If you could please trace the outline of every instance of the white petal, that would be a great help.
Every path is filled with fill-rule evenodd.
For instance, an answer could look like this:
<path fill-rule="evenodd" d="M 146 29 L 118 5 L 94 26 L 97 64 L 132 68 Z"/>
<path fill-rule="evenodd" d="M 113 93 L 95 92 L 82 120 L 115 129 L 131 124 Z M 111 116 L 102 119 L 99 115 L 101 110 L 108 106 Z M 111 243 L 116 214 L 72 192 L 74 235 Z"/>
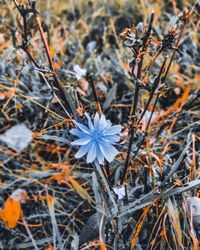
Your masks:
<path fill-rule="evenodd" d="M 97 131 L 99 124 L 99 115 L 100 114 L 96 113 L 94 119 L 94 127 Z"/>
<path fill-rule="evenodd" d="M 115 147 L 114 147 L 110 144 L 103 142 L 105 143 L 100 143 L 99 145 L 102 152 L 107 161 L 109 162 L 113 161 L 114 157 L 118 154 L 118 152 Z"/>
<path fill-rule="evenodd" d="M 89 128 L 82 124 L 81 123 L 75 122 L 75 123 L 79 129 L 80 129 L 84 132 L 90 134 L 90 132 Z"/>
<path fill-rule="evenodd" d="M 88 121 L 88 125 L 91 131 L 94 131 L 94 127 L 91 121 L 91 119 L 87 112 L 85 112 L 85 116 L 87 117 Z"/>
<path fill-rule="evenodd" d="M 120 133 L 122 128 L 121 125 L 116 125 L 114 126 L 113 126 L 109 128 L 105 131 L 104 135 L 114 135 Z"/>
<path fill-rule="evenodd" d="M 114 193 L 118 195 L 118 200 L 123 199 L 123 198 L 125 195 L 125 187 L 124 186 L 120 188 L 116 187 L 116 189 L 114 186 L 113 191 L 116 192 Z"/>
<path fill-rule="evenodd" d="M 110 128 L 112 125 L 111 121 L 109 120 L 107 120 L 107 122 L 106 129 Z"/>
<path fill-rule="evenodd" d="M 77 129 L 71 129 L 69 132 L 74 135 L 80 137 L 88 136 L 88 134 Z"/>
<path fill-rule="evenodd" d="M 71 142 L 71 145 L 84 145 L 88 144 L 91 140 L 91 138 L 88 138 L 84 137 L 86 138 L 81 138 L 75 141 Z"/>
<path fill-rule="evenodd" d="M 90 163 L 94 161 L 96 157 L 97 150 L 96 147 L 96 143 L 92 143 L 92 144 L 88 152 L 87 157 L 87 163 Z"/>
<path fill-rule="evenodd" d="M 97 157 L 99 164 L 103 164 L 104 160 L 104 156 L 101 150 L 99 145 L 97 143 Z"/>
<path fill-rule="evenodd" d="M 90 142 L 86 145 L 84 145 L 80 147 L 79 151 L 75 154 L 75 158 L 80 158 L 87 154 L 87 153 L 91 146 L 91 142 Z"/>
<path fill-rule="evenodd" d="M 73 69 L 77 78 L 77 80 L 80 80 L 82 76 L 85 76 L 86 74 L 86 70 L 81 68 L 80 67 L 80 66 L 76 64 L 76 65 L 73 66 Z"/>
<path fill-rule="evenodd" d="M 107 121 L 106 120 L 105 115 L 102 115 L 99 122 L 98 130 L 101 131 L 105 129 L 107 125 Z"/>
<path fill-rule="evenodd" d="M 110 143 L 113 144 L 119 141 L 120 140 L 120 136 L 116 135 L 103 135 L 101 139 Z"/>

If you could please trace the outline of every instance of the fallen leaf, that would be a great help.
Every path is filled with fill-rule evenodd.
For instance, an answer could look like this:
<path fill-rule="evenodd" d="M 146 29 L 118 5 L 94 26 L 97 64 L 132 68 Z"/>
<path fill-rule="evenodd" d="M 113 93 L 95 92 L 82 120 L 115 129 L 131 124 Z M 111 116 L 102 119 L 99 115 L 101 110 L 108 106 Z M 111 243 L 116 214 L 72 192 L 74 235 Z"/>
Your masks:
<path fill-rule="evenodd" d="M 20 220 L 21 213 L 21 209 L 20 202 L 14 199 L 10 196 L 5 202 L 4 207 L 4 209 L 0 211 L 0 218 L 7 227 L 11 229 L 15 227 L 17 225 L 19 218 Z"/>
<path fill-rule="evenodd" d="M 14 126 L 7 130 L 4 134 L 0 135 L 0 141 L 1 141 L 7 144 L 8 147 L 16 151 L 17 152 L 19 152 L 27 147 L 30 142 L 31 142 L 32 138 L 32 132 L 26 125 L 22 123 Z"/>

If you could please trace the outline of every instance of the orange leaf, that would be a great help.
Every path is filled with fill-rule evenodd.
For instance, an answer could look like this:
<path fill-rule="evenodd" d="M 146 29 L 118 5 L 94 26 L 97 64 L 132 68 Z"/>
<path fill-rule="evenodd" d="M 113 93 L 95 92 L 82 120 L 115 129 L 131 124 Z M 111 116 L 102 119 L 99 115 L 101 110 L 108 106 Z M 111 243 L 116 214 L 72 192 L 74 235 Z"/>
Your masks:
<path fill-rule="evenodd" d="M 53 46 L 50 45 L 49 48 L 50 57 L 53 58 L 55 54 Z"/>
<path fill-rule="evenodd" d="M 57 173 L 50 177 L 47 181 L 47 183 L 49 183 L 53 180 L 56 180 L 59 185 L 63 183 L 67 183 L 68 182 L 68 178 L 70 173 L 70 171 L 69 167 L 65 167 L 65 169 L 61 172 Z"/>
<path fill-rule="evenodd" d="M 182 249 L 183 249 L 182 240 L 183 240 L 182 237 L 183 237 L 182 234 L 181 225 L 179 215 L 179 210 L 176 204 L 173 204 L 170 198 L 168 200 L 168 212 L 170 217 L 172 221 L 172 225 L 175 232 L 176 232 L 177 238 L 179 245 L 181 248 Z"/>
<path fill-rule="evenodd" d="M 19 3 L 19 5 L 25 5 L 26 4 L 26 0 L 20 0 Z"/>
<path fill-rule="evenodd" d="M 172 112 L 180 112 L 183 106 L 186 102 L 186 101 L 191 89 L 190 89 L 189 85 L 185 90 L 182 96 L 176 100 L 176 102 L 169 108 L 164 112 L 156 117 L 156 121 L 157 120 L 160 118 L 168 115 Z"/>
<path fill-rule="evenodd" d="M 152 206 L 158 199 L 155 199 L 150 205 L 145 208 L 144 209 L 144 210 L 142 214 L 137 222 L 137 223 L 131 234 L 130 238 L 132 238 L 131 243 L 131 250 L 133 250 L 135 246 L 140 232 L 143 224 L 143 222 L 145 218 L 146 217 L 149 210 Z"/>
<path fill-rule="evenodd" d="M 60 68 L 60 64 L 58 62 L 54 62 L 53 65 L 53 69 L 57 72 Z"/>
<path fill-rule="evenodd" d="M 52 75 L 52 73 L 48 72 L 46 72 L 45 75 L 47 77 L 51 77 Z"/>
<path fill-rule="evenodd" d="M 11 197 L 10 197 L 5 201 L 4 208 L 4 209 L 0 211 L 0 218 L 9 229 L 14 228 L 17 224 L 18 220 L 20 219 L 21 213 L 21 207 L 19 201 L 16 200 Z"/>
<path fill-rule="evenodd" d="M 132 240 L 131 241 L 131 250 L 134 249 L 136 243 L 140 232 L 142 227 L 143 221 L 152 205 L 151 203 L 149 206 L 145 208 L 143 213 L 139 219 L 137 223 L 135 229 L 134 227 L 135 234 Z"/>
<path fill-rule="evenodd" d="M 54 250 L 54 248 L 51 244 L 47 246 L 46 246 L 44 250 Z"/>
<path fill-rule="evenodd" d="M 106 250 L 106 247 L 102 239 L 101 238 L 100 243 L 101 250 Z"/>
<path fill-rule="evenodd" d="M 159 41 L 152 41 L 149 43 L 156 46 L 161 45 L 161 42 Z"/>

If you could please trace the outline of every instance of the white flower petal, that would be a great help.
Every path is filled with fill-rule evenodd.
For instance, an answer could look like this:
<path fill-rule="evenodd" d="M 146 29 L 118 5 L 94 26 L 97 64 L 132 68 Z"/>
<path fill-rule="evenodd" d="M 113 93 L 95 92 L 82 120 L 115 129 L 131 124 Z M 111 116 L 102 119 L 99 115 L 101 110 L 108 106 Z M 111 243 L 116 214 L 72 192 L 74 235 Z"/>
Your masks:
<path fill-rule="evenodd" d="M 69 132 L 74 135 L 78 137 L 86 137 L 90 136 L 90 135 L 77 129 L 71 129 Z"/>
<path fill-rule="evenodd" d="M 76 64 L 76 65 L 73 66 L 73 69 L 76 74 L 75 73 L 77 80 L 80 80 L 82 76 L 85 76 L 86 74 L 86 70 L 81 68 L 80 67 L 80 66 Z"/>
<path fill-rule="evenodd" d="M 105 131 L 104 135 L 114 135 L 120 133 L 122 128 L 121 125 L 116 125 L 114 126 L 113 126 L 109 128 Z"/>
<path fill-rule="evenodd" d="M 112 125 L 111 121 L 109 120 L 107 120 L 107 122 L 106 129 L 110 128 Z"/>
<path fill-rule="evenodd" d="M 96 143 L 93 142 L 88 152 L 87 157 L 87 163 L 90 163 L 94 161 L 96 157 L 97 150 L 96 147 Z"/>
<path fill-rule="evenodd" d="M 94 131 L 94 127 L 91 121 L 91 119 L 87 112 L 85 112 L 85 116 L 87 117 L 88 121 L 88 125 L 90 130 L 93 131 Z"/>
<path fill-rule="evenodd" d="M 120 140 L 120 136 L 116 135 L 103 135 L 101 139 L 106 141 L 112 144 L 113 144 L 117 142 Z"/>
<path fill-rule="evenodd" d="M 97 144 L 97 157 L 99 164 L 103 164 L 104 160 L 104 156 L 100 148 L 99 144 Z"/>
<path fill-rule="evenodd" d="M 110 144 L 109 144 L 105 142 L 101 143 L 99 145 L 102 152 L 107 161 L 109 162 L 113 161 L 114 158 L 118 153 L 117 149 Z"/>
<path fill-rule="evenodd" d="M 99 115 L 100 114 L 96 113 L 94 119 L 94 126 L 95 130 L 97 130 L 99 125 Z"/>
<path fill-rule="evenodd" d="M 79 129 L 80 129 L 84 132 L 88 134 L 91 134 L 89 129 L 87 129 L 89 128 L 84 125 L 80 123 L 76 122 L 75 123 Z"/>
<path fill-rule="evenodd" d="M 106 120 L 105 115 L 101 115 L 101 117 L 99 123 L 98 130 L 101 131 L 105 129 L 107 125 L 107 121 Z"/>
<path fill-rule="evenodd" d="M 80 147 L 79 151 L 75 154 L 75 158 L 80 158 L 87 154 L 88 150 L 90 149 L 91 145 L 92 142 L 90 142 L 86 145 L 84 145 Z"/>
<path fill-rule="evenodd" d="M 114 193 L 118 195 L 118 200 L 123 199 L 123 198 L 125 195 L 125 187 L 124 186 L 119 188 L 117 187 L 115 188 L 114 186 L 113 191 L 116 192 Z"/>
<path fill-rule="evenodd" d="M 91 140 L 91 138 L 88 138 L 85 137 L 81 138 L 77 140 L 72 142 L 71 145 L 84 145 L 88 144 Z"/>

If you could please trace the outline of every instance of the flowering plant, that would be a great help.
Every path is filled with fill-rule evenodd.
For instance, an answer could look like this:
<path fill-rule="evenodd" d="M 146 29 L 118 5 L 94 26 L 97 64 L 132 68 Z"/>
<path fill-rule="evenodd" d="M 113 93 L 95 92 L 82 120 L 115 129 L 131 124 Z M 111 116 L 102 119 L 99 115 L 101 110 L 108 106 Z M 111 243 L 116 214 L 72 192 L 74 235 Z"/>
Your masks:
<path fill-rule="evenodd" d="M 75 156 L 76 158 L 80 158 L 87 155 L 87 163 L 96 162 L 103 164 L 105 158 L 109 162 L 113 161 L 114 158 L 118 153 L 117 149 L 113 146 L 120 140 L 119 134 L 121 130 L 121 125 L 116 125 L 112 126 L 111 120 L 106 120 L 105 115 L 99 116 L 97 112 L 94 117 L 94 122 L 91 121 L 91 118 L 88 113 L 84 113 L 88 121 L 88 127 L 80 123 L 76 122 L 75 123 L 78 129 L 70 129 L 70 133 L 80 138 L 76 140 L 70 144 L 81 146 Z"/>

